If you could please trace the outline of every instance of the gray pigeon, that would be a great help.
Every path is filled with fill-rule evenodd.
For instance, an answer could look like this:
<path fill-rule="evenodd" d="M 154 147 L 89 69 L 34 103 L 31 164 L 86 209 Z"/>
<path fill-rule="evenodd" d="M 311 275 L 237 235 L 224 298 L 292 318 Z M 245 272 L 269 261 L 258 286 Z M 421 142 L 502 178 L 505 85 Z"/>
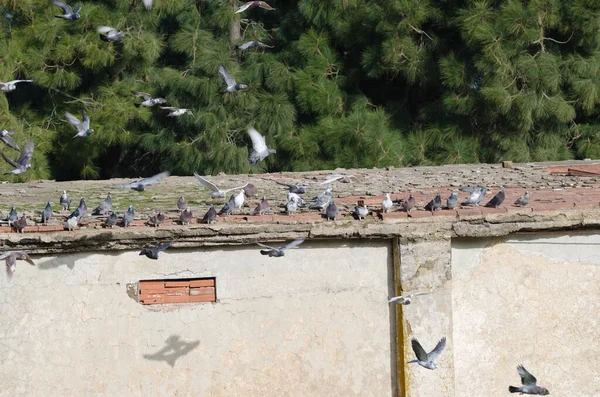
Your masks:
<path fill-rule="evenodd" d="M 302 194 L 306 193 L 306 188 L 308 188 L 308 186 L 296 185 L 292 184 L 288 184 L 277 181 L 274 181 L 278 184 L 283 186 L 287 186 L 290 193 L 298 194 Z"/>
<path fill-rule="evenodd" d="M 273 8 L 268 4 L 264 1 L 254 0 L 255 1 L 251 1 L 247 2 L 240 7 L 236 10 L 236 13 L 240 13 L 248 9 L 257 8 L 257 7 L 262 8 L 266 10 L 275 10 L 275 8 Z"/>
<path fill-rule="evenodd" d="M 159 227 L 161 223 L 163 223 L 166 218 L 164 213 L 162 212 L 158 212 L 158 213 L 148 219 L 147 224 L 151 225 L 155 227 Z"/>
<path fill-rule="evenodd" d="M 263 43 L 259 41 L 248 41 L 238 46 L 238 49 L 243 50 L 241 51 L 247 50 L 252 48 L 261 47 L 272 48 L 275 46 L 270 46 Z"/>
<path fill-rule="evenodd" d="M 260 247 L 268 248 L 268 250 L 260 250 L 261 255 L 267 255 L 270 257 L 281 257 L 285 255 L 284 250 L 294 248 L 303 243 L 305 239 L 297 239 L 284 246 L 277 248 L 271 247 L 261 243 L 257 243 Z"/>
<path fill-rule="evenodd" d="M 390 212 L 393 206 L 393 203 L 390 197 L 390 193 L 386 193 L 386 198 L 383 200 L 382 205 L 382 210 L 385 214 L 386 213 Z"/>
<path fill-rule="evenodd" d="M 219 72 L 225 83 L 227 87 L 223 90 L 219 92 L 220 94 L 233 93 L 247 88 L 248 86 L 244 84 L 238 84 L 233 76 L 229 73 L 225 67 L 221 65 L 219 68 Z"/>
<path fill-rule="evenodd" d="M 357 217 L 359 221 L 361 221 L 367 216 L 368 216 L 369 211 L 365 204 L 362 206 L 356 206 L 354 209 L 354 213 Z"/>
<path fill-rule="evenodd" d="M 264 215 L 269 209 L 269 204 L 266 196 L 263 196 L 262 200 L 261 201 L 254 210 L 252 214 L 253 215 Z"/>
<path fill-rule="evenodd" d="M 5 174 L 12 174 L 17 175 L 28 171 L 31 167 L 30 163 L 34 149 L 34 144 L 32 141 L 28 141 L 21 152 L 21 154 L 17 161 L 10 160 L 1 150 L 0 154 L 6 162 L 16 168 Z"/>
<path fill-rule="evenodd" d="M 285 209 L 285 213 L 289 214 L 287 215 L 289 216 L 293 215 L 297 212 L 298 206 L 298 200 L 294 197 L 292 195 L 292 198 L 288 200 L 284 207 Z"/>
<path fill-rule="evenodd" d="M 31 257 L 26 254 L 22 252 L 8 252 L 0 255 L 0 260 L 4 259 L 6 263 L 6 269 L 8 280 L 12 279 L 13 276 L 16 269 L 16 260 L 24 260 L 35 267 L 35 264 Z"/>
<path fill-rule="evenodd" d="M 16 210 L 15 205 L 13 205 L 11 210 L 7 218 L 8 224 L 10 226 L 16 221 L 18 220 L 18 214 Z"/>
<path fill-rule="evenodd" d="M 517 370 L 522 382 L 522 387 L 509 386 L 509 393 L 516 393 L 534 395 L 549 395 L 549 391 L 545 388 L 537 385 L 537 379 L 530 373 L 521 365 L 518 365 Z"/>
<path fill-rule="evenodd" d="M 187 113 L 188 114 L 193 115 L 192 111 L 188 109 L 184 108 L 170 107 L 163 107 L 161 106 L 160 108 L 165 110 L 169 110 L 171 112 L 166 116 L 169 117 L 178 117 L 183 115 Z"/>
<path fill-rule="evenodd" d="M 204 186 L 211 190 L 210 194 L 211 198 L 225 198 L 226 194 L 231 191 L 244 188 L 249 184 L 247 183 L 243 186 L 236 187 L 231 189 L 221 190 L 213 183 L 204 178 L 196 173 L 194 175 L 199 183 Z"/>
<path fill-rule="evenodd" d="M 12 135 L 16 134 L 18 132 L 15 130 L 9 131 L 5 129 L 3 129 L 0 133 L 0 140 L 3 142 L 8 146 L 20 152 L 20 148 L 11 136 Z"/>
<path fill-rule="evenodd" d="M 514 205 L 521 207 L 526 206 L 530 201 L 530 195 L 529 191 L 526 191 L 523 195 L 518 198 L 514 203 Z"/>
<path fill-rule="evenodd" d="M 12 80 L 14 81 L 2 82 L 0 80 L 0 90 L 6 93 L 16 90 L 16 84 L 24 82 L 32 83 L 34 81 L 32 80 Z"/>
<path fill-rule="evenodd" d="M 74 126 L 77 130 L 77 134 L 73 136 L 73 138 L 80 137 L 87 137 L 91 135 L 94 131 L 94 130 L 90 128 L 90 120 L 85 111 L 86 110 L 82 110 L 82 122 L 74 116 L 68 112 L 65 112 L 65 116 L 70 124 Z"/>
<path fill-rule="evenodd" d="M 325 216 L 327 220 L 327 221 L 331 220 L 335 221 L 338 214 L 338 209 L 335 204 L 333 198 L 331 198 L 328 205 L 325 210 Z"/>
<path fill-rule="evenodd" d="M 52 207 L 50 201 L 48 201 L 43 211 L 42 212 L 41 222 L 45 225 L 47 225 L 48 221 L 51 219 L 53 212 Z"/>
<path fill-rule="evenodd" d="M 112 228 L 116 225 L 118 218 L 118 216 L 116 212 L 111 212 L 111 213 L 107 218 L 105 222 L 107 228 Z"/>
<path fill-rule="evenodd" d="M 407 305 L 411 304 L 412 300 L 413 297 L 417 296 L 430 294 L 432 292 L 422 292 L 420 293 L 415 293 L 407 295 L 393 297 L 389 299 L 388 303 L 394 303 L 403 305 Z"/>
<path fill-rule="evenodd" d="M 424 208 L 425 208 L 425 210 L 433 212 L 438 210 L 442 208 L 442 202 L 441 197 L 439 192 L 438 192 L 435 198 L 428 203 Z"/>
<path fill-rule="evenodd" d="M 160 173 L 148 178 L 137 181 L 132 182 L 128 184 L 118 184 L 114 186 L 120 188 L 132 189 L 136 191 L 145 191 L 145 186 L 154 183 L 158 182 L 170 175 L 169 170 L 164 172 Z"/>
<path fill-rule="evenodd" d="M 456 208 L 458 204 L 458 198 L 456 192 L 452 192 L 450 196 L 448 197 L 446 205 L 446 208 L 451 210 Z"/>
<path fill-rule="evenodd" d="M 185 196 L 181 196 L 178 201 L 177 204 L 177 206 L 179 210 L 183 210 L 187 208 L 187 203 L 184 197 Z"/>
<path fill-rule="evenodd" d="M 404 201 L 400 204 L 400 210 L 407 212 L 409 212 L 414 208 L 415 204 L 415 200 L 412 193 L 411 192 L 408 199 Z"/>
<path fill-rule="evenodd" d="M 143 98 L 143 102 L 134 104 L 136 108 L 137 107 L 151 107 L 158 104 L 162 104 L 167 102 L 167 100 L 163 98 L 153 98 L 150 94 L 143 92 L 133 90 L 129 92 L 134 95 L 134 96 Z"/>
<path fill-rule="evenodd" d="M 322 209 L 329 204 L 330 200 L 332 197 L 332 190 L 333 188 L 331 184 L 329 184 L 326 190 L 322 193 L 313 199 L 314 201 L 309 207 L 309 209 L 318 209 L 322 210 Z"/>
<path fill-rule="evenodd" d="M 220 215 L 224 214 L 227 215 L 231 215 L 234 209 L 242 207 L 245 200 L 245 194 L 243 189 L 241 189 L 238 194 L 232 194 L 228 202 L 224 206 L 216 215 Z"/>
<path fill-rule="evenodd" d="M 127 211 L 123 214 L 124 227 L 129 227 L 133 221 L 134 219 L 135 213 L 134 208 L 130 203 L 130 205 Z"/>
<path fill-rule="evenodd" d="M 104 215 L 108 214 L 109 211 L 112 210 L 112 202 L 111 193 L 109 192 L 105 200 L 93 210 L 92 215 Z"/>
<path fill-rule="evenodd" d="M 243 188 L 245 196 L 248 197 L 254 197 L 257 193 L 257 189 L 253 184 L 249 183 L 248 182 L 244 188 Z"/>
<path fill-rule="evenodd" d="M 489 207 L 498 208 L 503 202 L 505 198 L 504 188 L 502 186 L 500 190 L 487 204 L 486 202 L 485 207 Z"/>
<path fill-rule="evenodd" d="M 74 21 L 75 20 L 80 19 L 79 11 L 80 11 L 82 7 L 81 3 L 73 10 L 71 6 L 63 2 L 55 0 L 51 0 L 54 5 L 59 7 L 63 9 L 63 14 L 54 17 L 58 18 L 62 18 L 62 19 Z"/>
<path fill-rule="evenodd" d="M 69 218 L 74 217 L 76 218 L 78 222 L 87 214 L 87 207 L 84 198 L 80 198 L 80 203 L 78 207 L 69 217 Z"/>
<path fill-rule="evenodd" d="M 259 161 L 263 160 L 271 154 L 275 154 L 277 150 L 273 149 L 269 149 L 266 144 L 265 137 L 260 134 L 255 128 L 251 127 L 247 131 L 251 138 L 253 147 L 251 153 L 249 157 L 249 164 L 254 165 Z"/>
<path fill-rule="evenodd" d="M 209 209 L 205 214 L 202 220 L 202 223 L 205 223 L 210 224 L 215 222 L 217 214 L 216 210 L 214 206 L 215 205 L 211 205 Z"/>
<path fill-rule="evenodd" d="M 24 230 L 27 225 L 27 221 L 25 215 L 22 215 L 22 217 L 13 223 L 13 228 L 15 228 L 16 232 L 19 233 L 24 233 Z"/>
<path fill-rule="evenodd" d="M 70 203 L 71 201 L 68 196 L 65 190 L 63 190 L 63 192 L 60 198 L 60 203 L 63 211 L 66 210 L 70 210 Z"/>
<path fill-rule="evenodd" d="M 192 218 L 192 212 L 190 208 L 188 207 L 180 213 L 180 221 L 182 225 L 189 225 Z"/>
<path fill-rule="evenodd" d="M 156 260 L 158 259 L 158 255 L 160 252 L 165 250 L 170 247 L 171 243 L 172 242 L 169 242 L 161 246 L 144 248 L 139 254 L 140 256 L 144 254 L 147 258 Z"/>
<path fill-rule="evenodd" d="M 446 339 L 444 336 L 438 343 L 434 349 L 429 353 L 425 351 L 416 338 L 412 338 L 412 347 L 417 359 L 407 362 L 410 363 L 417 363 L 423 367 L 432 370 L 437 369 L 437 365 L 435 364 L 435 360 L 439 357 L 445 347 L 446 343 Z"/>
<path fill-rule="evenodd" d="M 108 42 L 113 41 L 117 41 L 121 40 L 124 36 L 123 32 L 116 29 L 112 27 L 106 26 L 100 26 L 98 27 L 97 28 L 97 32 L 100 33 L 99 36 L 102 41 Z"/>

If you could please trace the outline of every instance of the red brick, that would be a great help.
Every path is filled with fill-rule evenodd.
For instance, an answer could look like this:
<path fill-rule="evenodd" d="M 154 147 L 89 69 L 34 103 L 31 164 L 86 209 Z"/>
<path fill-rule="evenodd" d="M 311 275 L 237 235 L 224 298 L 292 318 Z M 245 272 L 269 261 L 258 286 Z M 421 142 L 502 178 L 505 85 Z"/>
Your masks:
<path fill-rule="evenodd" d="M 409 213 L 408 212 L 408 217 L 411 218 L 420 218 L 431 217 L 432 215 L 433 214 L 429 211 L 420 211 L 414 210 Z"/>
<path fill-rule="evenodd" d="M 217 299 L 216 298 L 214 294 L 210 295 L 201 295 L 189 296 L 188 298 L 188 302 L 213 302 Z"/>
<path fill-rule="evenodd" d="M 12 230 L 12 228 L 7 226 L 1 226 L 0 228 L 0 232 L 11 232 Z"/>
<path fill-rule="evenodd" d="M 190 288 L 189 294 L 190 296 L 207 295 L 213 295 L 214 297 L 215 292 L 215 288 L 213 287 L 199 287 L 195 288 Z"/>
<path fill-rule="evenodd" d="M 202 279 L 198 280 L 191 280 L 189 284 L 191 288 L 204 287 L 214 287 L 215 283 L 215 279 Z"/>

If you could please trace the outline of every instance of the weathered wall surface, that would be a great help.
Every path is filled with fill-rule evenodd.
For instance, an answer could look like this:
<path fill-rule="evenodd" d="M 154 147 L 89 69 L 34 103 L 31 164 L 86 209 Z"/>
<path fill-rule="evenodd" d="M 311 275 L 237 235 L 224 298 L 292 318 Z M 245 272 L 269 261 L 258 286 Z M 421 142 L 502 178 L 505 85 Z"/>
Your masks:
<path fill-rule="evenodd" d="M 19 262 L 13 284 L 9 285 L 3 276 L 0 283 L 0 395 L 93 396 L 259 396 L 391 396 L 395 387 L 394 316 L 387 303 L 392 287 L 391 245 L 389 240 L 308 242 L 281 258 L 262 257 L 256 246 L 168 250 L 155 262 L 139 255 L 137 251 L 83 253 L 37 258 L 38 267 Z M 142 306 L 127 295 L 126 284 L 142 279 L 205 277 L 217 277 L 217 303 Z"/>
<path fill-rule="evenodd" d="M 507 394 L 508 385 L 520 386 L 520 380 L 515 367 L 522 363 L 538 380 L 538 384 L 548 388 L 551 395 L 587 397 L 600 397 L 600 352 L 598 322 L 600 311 L 600 234 L 557 234 L 531 236 L 519 236 L 508 239 L 484 240 L 456 240 L 452 242 L 453 308 L 453 337 L 456 396 L 483 397 Z"/>

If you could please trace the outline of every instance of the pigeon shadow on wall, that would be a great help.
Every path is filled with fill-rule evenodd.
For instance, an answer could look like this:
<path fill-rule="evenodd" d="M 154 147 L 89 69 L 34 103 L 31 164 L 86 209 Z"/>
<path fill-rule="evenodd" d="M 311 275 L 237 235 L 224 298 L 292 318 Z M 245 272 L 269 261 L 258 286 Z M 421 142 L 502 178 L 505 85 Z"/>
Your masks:
<path fill-rule="evenodd" d="M 157 352 L 153 354 L 145 354 L 144 357 L 149 360 L 161 361 L 165 361 L 172 367 L 174 367 L 176 360 L 191 352 L 194 349 L 199 346 L 200 342 L 199 340 L 192 342 L 186 342 L 182 340 L 176 335 L 172 335 L 166 341 L 166 346 L 161 349 Z"/>

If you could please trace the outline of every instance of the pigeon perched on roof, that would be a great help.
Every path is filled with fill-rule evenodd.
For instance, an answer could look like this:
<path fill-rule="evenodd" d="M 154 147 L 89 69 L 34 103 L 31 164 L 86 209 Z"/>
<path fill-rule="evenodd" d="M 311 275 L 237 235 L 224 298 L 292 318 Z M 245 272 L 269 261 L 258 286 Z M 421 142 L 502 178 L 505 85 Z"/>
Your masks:
<path fill-rule="evenodd" d="M 274 48 L 274 46 L 270 46 L 259 41 L 248 41 L 238 46 L 238 49 L 242 50 L 242 51 L 257 47 Z"/>
<path fill-rule="evenodd" d="M 425 208 L 425 210 L 433 212 L 438 210 L 442 208 L 442 202 L 441 197 L 439 192 L 438 192 L 435 198 L 428 203 L 424 208 Z"/>
<path fill-rule="evenodd" d="M 224 206 L 216 215 L 231 215 L 235 208 L 241 208 L 243 204 L 245 199 L 244 195 L 244 191 L 242 188 L 237 195 L 233 193 L 229 200 Z"/>
<path fill-rule="evenodd" d="M 52 207 L 50 201 L 48 201 L 43 211 L 42 210 L 41 222 L 45 225 L 47 225 L 48 221 L 51 219 L 53 212 Z"/>
<path fill-rule="evenodd" d="M 154 247 L 149 247 L 142 249 L 143 250 L 139 253 L 140 257 L 141 255 L 145 255 L 147 258 L 156 260 L 158 259 L 158 255 L 160 252 L 165 250 L 170 247 L 171 243 L 172 242 L 169 242 L 165 244 L 160 246 Z"/>
<path fill-rule="evenodd" d="M 26 82 L 31 83 L 34 81 L 32 80 L 11 80 L 13 81 L 3 82 L 0 81 L 0 90 L 6 93 L 16 90 L 16 84 Z"/>
<path fill-rule="evenodd" d="M 69 112 L 65 112 L 65 115 L 69 123 L 74 126 L 78 133 L 72 137 L 74 138 L 79 137 L 87 137 L 91 135 L 94 131 L 94 130 L 90 128 L 90 120 L 85 111 L 86 110 L 82 110 L 82 122 L 78 119 Z"/>
<path fill-rule="evenodd" d="M 458 199 L 457 194 L 456 192 L 452 192 L 450 196 L 448 198 L 446 204 L 446 208 L 451 210 L 456 208 L 458 204 Z"/>
<path fill-rule="evenodd" d="M 180 210 L 185 210 L 187 207 L 187 203 L 184 197 L 185 196 L 181 196 L 178 201 L 177 204 L 177 208 Z"/>
<path fill-rule="evenodd" d="M 205 214 L 202 220 L 202 223 L 205 223 L 210 224 L 215 222 L 217 214 L 216 210 L 214 206 L 215 205 L 211 205 L 209 209 Z"/>
<path fill-rule="evenodd" d="M 326 206 L 328 205 L 330 200 L 332 197 L 332 191 L 333 187 L 330 183 L 326 190 L 313 199 L 313 203 L 309 205 L 309 209 L 318 209 L 322 210 Z"/>
<path fill-rule="evenodd" d="M 244 84 L 238 84 L 233 76 L 229 73 L 225 67 L 221 65 L 219 68 L 219 72 L 223 79 L 227 87 L 219 92 L 221 94 L 232 93 L 248 88 L 248 86 Z"/>
<path fill-rule="evenodd" d="M 192 111 L 188 109 L 183 108 L 171 107 L 163 107 L 161 106 L 160 108 L 165 110 L 169 110 L 171 112 L 166 116 L 169 117 L 178 117 L 183 115 L 187 113 L 188 114 L 193 115 Z"/>
<path fill-rule="evenodd" d="M 273 8 L 268 4 L 264 1 L 249 1 L 244 4 L 236 10 L 236 13 L 240 13 L 246 11 L 247 9 L 258 8 L 256 7 L 262 8 L 266 10 L 275 10 L 275 8 Z"/>
<path fill-rule="evenodd" d="M 335 221 L 338 214 L 338 209 L 334 202 L 333 198 L 331 198 L 325 210 L 325 216 L 327 221 L 331 220 Z"/>
<path fill-rule="evenodd" d="M 252 197 L 256 196 L 257 192 L 257 190 L 256 186 L 250 183 L 248 183 L 243 189 L 246 196 L 247 197 Z"/>
<path fill-rule="evenodd" d="M 440 355 L 445 347 L 446 343 L 446 339 L 444 336 L 438 343 L 434 349 L 429 353 L 425 351 L 416 338 L 412 338 L 412 347 L 417 359 L 407 362 L 410 363 L 417 363 L 423 367 L 429 369 L 433 370 L 438 368 L 435 361 Z"/>
<path fill-rule="evenodd" d="M 93 210 L 92 215 L 104 215 L 108 214 L 109 211 L 112 210 L 112 198 L 110 192 L 109 192 L 105 200 L 101 203 Z"/>
<path fill-rule="evenodd" d="M 118 216 L 116 212 L 111 212 L 111 213 L 107 218 L 105 222 L 106 227 L 108 228 L 112 228 L 116 225 L 118 218 Z"/>
<path fill-rule="evenodd" d="M 12 135 L 16 134 L 18 132 L 15 130 L 9 131 L 5 129 L 4 129 L 0 131 L 0 140 L 3 142 L 8 146 L 16 150 L 20 151 L 20 148 L 11 136 Z"/>
<path fill-rule="evenodd" d="M 74 230 L 77 227 L 78 221 L 77 217 L 68 217 L 65 223 L 65 227 L 70 231 Z"/>
<path fill-rule="evenodd" d="M 361 221 L 367 216 L 368 216 L 369 211 L 366 205 L 362 205 L 364 206 L 355 206 L 354 211 L 354 213 L 357 217 L 359 221 Z"/>
<path fill-rule="evenodd" d="M 79 222 L 87 213 L 87 209 L 88 211 L 84 198 L 80 198 L 80 203 L 78 207 L 75 211 L 70 214 L 69 218 L 73 218 L 72 217 L 76 218 L 77 222 Z"/>
<path fill-rule="evenodd" d="M 245 188 L 248 184 L 247 182 L 244 186 L 241 186 L 224 190 L 220 190 L 215 184 L 209 181 L 195 172 L 194 175 L 199 183 L 204 186 L 211 190 L 210 194 L 211 198 L 224 198 L 229 191 Z"/>
<path fill-rule="evenodd" d="M 143 0 L 143 3 L 146 10 L 150 10 L 152 9 L 153 1 L 154 0 Z"/>
<path fill-rule="evenodd" d="M 131 92 L 134 96 L 143 98 L 144 100 L 143 102 L 134 104 L 137 107 L 151 107 L 158 104 L 162 104 L 167 102 L 168 101 L 164 98 L 153 98 L 150 94 L 143 92 L 133 90 L 129 92 Z"/>
<path fill-rule="evenodd" d="M 127 211 L 123 214 L 124 227 L 129 227 L 133 221 L 134 220 L 135 212 L 134 208 L 130 203 L 130 205 Z"/>
<path fill-rule="evenodd" d="M 478 206 L 485 196 L 485 193 L 487 189 L 484 187 L 480 188 L 478 187 L 474 187 L 468 199 L 461 204 L 464 205 L 471 205 Z M 467 189 L 465 188 L 461 188 L 461 190 L 463 189 Z"/>
<path fill-rule="evenodd" d="M 7 219 L 9 227 L 16 221 L 18 220 L 18 214 L 16 210 L 15 205 L 13 205 L 11 210 L 8 215 Z"/>
<path fill-rule="evenodd" d="M 108 42 L 113 41 L 117 41 L 121 40 L 124 36 L 123 32 L 112 27 L 106 26 L 101 26 L 97 27 L 97 32 L 100 33 L 99 36 L 102 41 Z"/>
<path fill-rule="evenodd" d="M 24 233 L 24 229 L 26 228 L 27 224 L 27 220 L 25 216 L 26 215 L 22 215 L 21 218 L 14 222 L 13 223 L 13 227 L 16 231 L 18 233 Z"/>
<path fill-rule="evenodd" d="M 415 293 L 407 295 L 393 297 L 389 299 L 388 303 L 394 303 L 404 305 L 408 305 L 412 303 L 412 301 L 413 297 L 430 294 L 432 292 L 422 292 L 418 293 Z"/>
<path fill-rule="evenodd" d="M 155 227 L 159 227 L 161 223 L 163 223 L 166 218 L 164 213 L 162 212 L 158 212 L 158 213 L 154 215 L 148 219 L 147 224 L 151 225 Z"/>
<path fill-rule="evenodd" d="M 263 196 L 262 200 L 260 202 L 254 210 L 252 214 L 253 215 L 264 215 L 269 209 L 269 204 L 266 196 Z"/>
<path fill-rule="evenodd" d="M 390 212 L 393 206 L 393 202 L 392 201 L 389 193 L 386 193 L 386 198 L 383 200 L 382 205 L 382 210 L 385 214 L 386 213 Z"/>
<path fill-rule="evenodd" d="M 71 201 L 68 196 L 65 190 L 63 190 L 63 192 L 60 198 L 60 203 L 63 211 L 66 210 L 70 210 L 70 203 Z"/>
<path fill-rule="evenodd" d="M 351 178 L 353 178 L 356 176 L 352 175 L 336 174 L 332 174 L 327 176 L 326 180 L 318 184 L 321 184 L 319 185 L 331 184 L 331 183 L 339 180 L 341 182 L 345 183 L 349 183 L 353 182 Z"/>
<path fill-rule="evenodd" d="M 189 225 L 192 218 L 192 212 L 190 208 L 188 207 L 182 211 L 180 215 L 180 221 L 182 225 Z"/>
<path fill-rule="evenodd" d="M 274 181 L 278 184 L 287 187 L 289 192 L 291 193 L 298 194 L 302 194 L 306 193 L 306 189 L 310 186 L 302 185 L 288 184 L 277 181 Z"/>
<path fill-rule="evenodd" d="M 299 207 L 305 206 L 306 205 L 306 201 L 296 193 L 289 192 L 287 196 L 287 199 L 288 201 L 293 199 L 296 200 L 297 203 Z"/>
<path fill-rule="evenodd" d="M 271 154 L 275 154 L 276 150 L 267 147 L 265 137 L 260 134 L 254 127 L 250 127 L 247 131 L 252 141 L 252 148 L 251 153 L 249 157 L 249 164 L 254 165 L 259 161 L 263 160 Z"/>
<path fill-rule="evenodd" d="M 299 245 L 304 242 L 305 239 L 301 238 L 303 239 L 298 239 L 294 240 L 286 245 L 278 248 L 271 247 L 261 243 L 256 243 L 260 246 L 269 249 L 267 250 L 260 250 L 261 255 L 267 255 L 270 257 L 281 257 L 285 255 L 285 250 L 297 247 Z"/>
<path fill-rule="evenodd" d="M 28 171 L 31 167 L 30 163 L 34 149 L 34 144 L 32 141 L 28 141 L 24 146 L 18 159 L 14 161 L 10 159 L 0 149 L 0 154 L 4 160 L 15 168 L 11 171 L 5 174 L 12 174 L 17 175 Z"/>
<path fill-rule="evenodd" d="M 8 279 L 12 279 L 13 276 L 16 269 L 16 260 L 24 260 L 31 265 L 35 266 L 35 264 L 31 257 L 26 254 L 22 252 L 8 252 L 0 255 L 0 260 L 4 259 L 6 263 L 6 271 Z"/>
<path fill-rule="evenodd" d="M 518 365 L 517 370 L 522 382 L 523 386 L 517 387 L 513 386 L 509 386 L 509 393 L 516 393 L 534 395 L 549 395 L 549 391 L 545 388 L 537 385 L 537 379 L 530 373 L 521 365 Z"/>
<path fill-rule="evenodd" d="M 529 191 L 527 191 L 517 199 L 514 203 L 514 205 L 521 207 L 526 206 L 530 201 L 530 195 Z"/>
<path fill-rule="evenodd" d="M 413 195 L 411 192 L 408 199 L 404 201 L 400 204 L 400 210 L 402 211 L 409 212 L 414 208 L 415 204 L 415 200 Z"/>
<path fill-rule="evenodd" d="M 500 190 L 487 204 L 486 202 L 485 207 L 490 207 L 497 208 L 502 204 L 505 199 L 505 195 L 503 186 Z"/>
<path fill-rule="evenodd" d="M 145 186 L 154 183 L 158 182 L 165 178 L 167 178 L 170 174 L 169 170 L 155 175 L 144 179 L 132 182 L 128 184 L 118 184 L 114 186 L 120 188 L 132 189 L 138 191 L 145 191 Z"/>
<path fill-rule="evenodd" d="M 57 18 L 61 18 L 67 20 L 75 20 L 80 19 L 79 11 L 80 11 L 82 7 L 81 3 L 74 9 L 69 5 L 63 2 L 56 0 L 51 0 L 54 5 L 59 7 L 63 9 L 63 13 L 62 15 L 54 16 Z"/>
<path fill-rule="evenodd" d="M 285 211 L 288 215 L 289 216 L 294 215 L 297 211 L 299 204 L 298 199 L 295 197 L 299 197 L 296 195 L 290 198 L 284 206 Z"/>

